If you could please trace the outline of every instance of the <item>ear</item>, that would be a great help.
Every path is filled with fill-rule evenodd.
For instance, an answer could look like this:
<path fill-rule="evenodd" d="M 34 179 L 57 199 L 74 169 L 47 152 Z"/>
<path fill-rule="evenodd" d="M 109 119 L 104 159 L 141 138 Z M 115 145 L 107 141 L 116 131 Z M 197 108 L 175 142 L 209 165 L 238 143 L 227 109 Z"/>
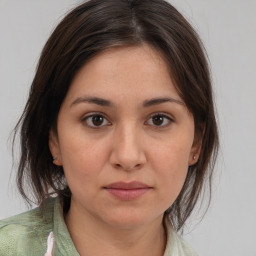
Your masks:
<path fill-rule="evenodd" d="M 197 163 L 200 155 L 202 143 L 203 138 L 205 129 L 204 125 L 203 127 L 202 125 L 200 131 L 196 132 L 195 136 L 194 137 L 194 141 L 191 150 L 189 158 L 188 166 L 195 165 Z"/>
<path fill-rule="evenodd" d="M 60 150 L 58 138 L 55 132 L 51 130 L 49 132 L 49 148 L 51 152 L 53 158 L 53 162 L 55 165 L 62 166 L 62 162 Z"/>

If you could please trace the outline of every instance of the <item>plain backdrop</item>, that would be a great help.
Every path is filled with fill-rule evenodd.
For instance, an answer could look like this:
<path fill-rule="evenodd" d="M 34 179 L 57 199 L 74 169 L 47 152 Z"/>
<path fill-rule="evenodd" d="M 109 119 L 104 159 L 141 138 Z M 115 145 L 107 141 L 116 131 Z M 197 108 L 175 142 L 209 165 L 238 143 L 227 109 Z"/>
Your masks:
<path fill-rule="evenodd" d="M 170 0 L 185 16 L 193 25 L 200 35 L 205 45 L 210 61 L 220 129 L 221 149 L 215 175 L 213 188 L 214 192 L 211 207 L 202 221 L 196 225 L 198 218 L 190 221 L 191 227 L 185 233 L 185 239 L 191 243 L 200 256 L 256 256 L 256 132 L 256 8 L 256 0 Z M 17 163 L 12 166 L 10 133 L 22 111 L 28 95 L 28 91 L 42 47 L 53 29 L 68 10 L 82 1 L 76 0 L 0 0 L 0 144 L 0 219 L 28 210 L 19 196 L 15 187 L 15 170 Z"/>

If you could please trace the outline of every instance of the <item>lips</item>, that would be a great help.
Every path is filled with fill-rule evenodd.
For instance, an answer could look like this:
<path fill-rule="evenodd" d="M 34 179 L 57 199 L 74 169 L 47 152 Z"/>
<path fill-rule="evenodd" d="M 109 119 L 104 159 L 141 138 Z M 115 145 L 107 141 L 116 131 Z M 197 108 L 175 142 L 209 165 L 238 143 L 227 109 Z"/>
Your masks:
<path fill-rule="evenodd" d="M 126 201 L 134 200 L 139 198 L 147 192 L 153 188 L 143 183 L 135 181 L 132 182 L 127 183 L 125 182 L 118 182 L 107 185 L 104 189 L 117 199 L 121 200 Z"/>

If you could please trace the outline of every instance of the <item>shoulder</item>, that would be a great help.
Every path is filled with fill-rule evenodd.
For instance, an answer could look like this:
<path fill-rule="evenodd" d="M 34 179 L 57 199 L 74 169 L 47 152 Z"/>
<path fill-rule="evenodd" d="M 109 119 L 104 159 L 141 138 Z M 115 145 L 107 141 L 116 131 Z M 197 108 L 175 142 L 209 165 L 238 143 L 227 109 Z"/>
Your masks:
<path fill-rule="evenodd" d="M 188 242 L 187 242 L 181 237 L 177 234 L 175 234 L 177 238 L 176 238 L 179 242 L 179 250 L 180 250 L 184 253 L 181 255 L 188 256 L 198 256 L 198 255 L 191 246 Z"/>
<path fill-rule="evenodd" d="M 53 209 L 54 199 L 48 200 L 43 208 L 36 208 L 32 210 L 26 212 L 0 221 L 0 256 L 25 255 L 37 255 L 44 254 L 40 252 L 45 251 L 46 245 L 46 240 L 49 233 L 52 229 L 53 223 Z"/>
<path fill-rule="evenodd" d="M 175 232 L 168 221 L 165 221 L 165 223 L 167 234 L 167 241 L 166 250 L 164 256 L 198 256 L 198 255 L 188 243 L 179 235 Z"/>

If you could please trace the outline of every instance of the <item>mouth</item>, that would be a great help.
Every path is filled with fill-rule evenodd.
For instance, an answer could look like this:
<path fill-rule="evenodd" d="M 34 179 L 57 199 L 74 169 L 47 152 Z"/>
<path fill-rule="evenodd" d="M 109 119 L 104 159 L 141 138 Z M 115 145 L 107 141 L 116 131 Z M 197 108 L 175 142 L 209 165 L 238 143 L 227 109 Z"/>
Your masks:
<path fill-rule="evenodd" d="M 104 187 L 104 189 L 117 199 L 124 201 L 128 201 L 137 199 L 139 198 L 147 192 L 153 188 L 143 183 L 135 181 L 127 183 L 128 182 L 118 182 L 110 184 Z"/>

